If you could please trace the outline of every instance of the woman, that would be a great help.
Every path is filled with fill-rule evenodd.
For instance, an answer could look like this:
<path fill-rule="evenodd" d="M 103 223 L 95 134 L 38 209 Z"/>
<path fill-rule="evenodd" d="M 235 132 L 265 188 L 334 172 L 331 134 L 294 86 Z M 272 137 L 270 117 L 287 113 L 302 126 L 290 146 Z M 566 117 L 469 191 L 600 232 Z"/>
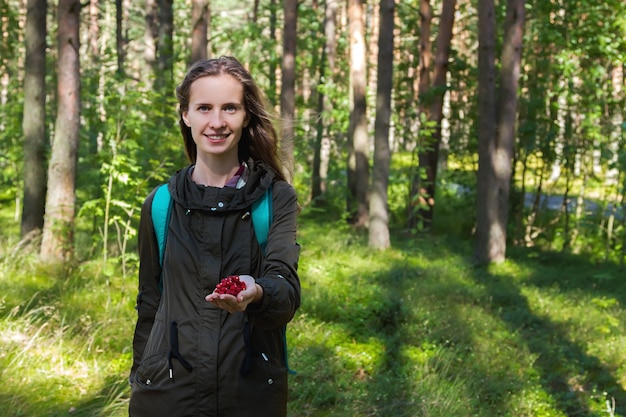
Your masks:
<path fill-rule="evenodd" d="M 262 416 L 273 417 L 286 416 L 287 394 L 287 371 L 284 342 L 284 327 L 293 317 L 300 304 L 300 285 L 297 269 L 299 249 L 296 239 L 297 200 L 295 191 L 285 180 L 277 152 L 277 135 L 258 88 L 248 71 L 233 57 L 221 57 L 199 62 L 192 66 L 177 90 L 181 131 L 190 165 L 169 178 L 168 187 L 173 202 L 162 267 L 151 212 L 155 191 L 148 196 L 142 208 L 139 232 L 140 269 L 139 274 L 138 317 L 133 344 L 134 356 L 131 378 L 132 391 L 128 413 L 131 417 L 150 416 Z M 271 191 L 272 220 L 266 244 L 262 249 L 255 235 L 250 214 L 252 203 L 265 196 L 269 187 Z M 220 280 L 236 274 L 247 288 L 236 295 L 213 292 Z"/>

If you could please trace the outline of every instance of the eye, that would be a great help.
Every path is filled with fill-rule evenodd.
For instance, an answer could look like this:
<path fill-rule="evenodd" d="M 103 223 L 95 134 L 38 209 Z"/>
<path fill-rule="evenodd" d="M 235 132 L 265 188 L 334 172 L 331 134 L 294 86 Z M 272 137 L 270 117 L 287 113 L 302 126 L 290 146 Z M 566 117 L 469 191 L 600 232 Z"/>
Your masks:
<path fill-rule="evenodd" d="M 198 106 L 197 110 L 200 112 L 205 112 L 210 110 L 210 107 L 207 105 L 202 105 Z"/>
<path fill-rule="evenodd" d="M 233 113 L 237 111 L 237 107 L 235 105 L 229 104 L 224 106 L 224 110 L 229 113 Z"/>

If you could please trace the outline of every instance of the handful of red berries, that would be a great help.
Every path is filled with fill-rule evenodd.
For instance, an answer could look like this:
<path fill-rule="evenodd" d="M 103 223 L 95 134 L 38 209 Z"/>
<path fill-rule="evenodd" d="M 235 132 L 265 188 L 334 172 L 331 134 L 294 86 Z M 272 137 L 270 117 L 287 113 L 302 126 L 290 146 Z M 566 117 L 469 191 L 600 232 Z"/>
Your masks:
<path fill-rule="evenodd" d="M 231 275 L 221 280 L 216 287 L 215 292 L 219 294 L 229 294 L 235 296 L 240 292 L 246 289 L 246 283 L 240 280 L 238 275 Z"/>

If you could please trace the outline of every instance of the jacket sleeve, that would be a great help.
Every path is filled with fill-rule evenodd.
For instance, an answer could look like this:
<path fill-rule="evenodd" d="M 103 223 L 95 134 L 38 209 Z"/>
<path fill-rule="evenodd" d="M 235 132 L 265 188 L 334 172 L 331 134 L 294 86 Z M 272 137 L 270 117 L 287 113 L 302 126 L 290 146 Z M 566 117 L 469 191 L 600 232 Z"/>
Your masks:
<path fill-rule="evenodd" d="M 142 357 L 145 346 L 151 331 L 155 316 L 160 302 L 161 294 L 159 287 L 161 268 L 159 261 L 159 254 L 158 245 L 152 222 L 151 207 L 154 196 L 154 190 L 146 199 L 142 205 L 138 235 L 139 266 L 138 283 L 138 291 L 136 308 L 138 315 L 133 341 L 133 364 L 131 370 L 131 382 Z"/>
<path fill-rule="evenodd" d="M 262 275 L 255 280 L 263 288 L 264 294 L 263 301 L 258 305 L 248 307 L 248 314 L 255 314 L 255 325 L 270 330 L 279 328 L 290 322 L 300 304 L 301 285 L 297 271 L 300 249 L 296 239 L 298 208 L 296 191 L 288 183 L 280 181 L 274 184 L 272 194 L 273 220 L 269 231 L 265 258 L 262 270 Z"/>

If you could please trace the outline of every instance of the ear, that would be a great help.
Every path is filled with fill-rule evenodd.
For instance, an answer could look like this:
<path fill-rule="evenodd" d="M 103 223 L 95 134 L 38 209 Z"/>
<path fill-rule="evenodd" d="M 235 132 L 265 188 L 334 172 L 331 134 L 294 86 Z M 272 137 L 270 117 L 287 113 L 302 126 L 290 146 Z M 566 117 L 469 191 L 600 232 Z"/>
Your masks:
<path fill-rule="evenodd" d="M 248 114 L 247 113 L 243 123 L 243 127 L 246 128 L 248 127 L 250 120 L 250 118 Z"/>
<path fill-rule="evenodd" d="M 188 112 L 182 112 L 181 115 L 181 117 L 184 123 L 189 127 L 190 127 L 190 123 L 188 119 Z"/>

